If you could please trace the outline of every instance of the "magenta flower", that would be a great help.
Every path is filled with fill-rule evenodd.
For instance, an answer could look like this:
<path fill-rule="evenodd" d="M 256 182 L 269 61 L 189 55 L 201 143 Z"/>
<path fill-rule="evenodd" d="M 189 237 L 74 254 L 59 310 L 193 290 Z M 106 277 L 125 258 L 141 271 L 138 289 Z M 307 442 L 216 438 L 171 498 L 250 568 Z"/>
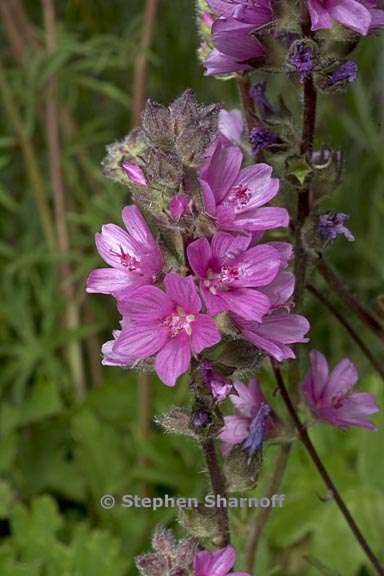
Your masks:
<path fill-rule="evenodd" d="M 341 428 L 345 428 L 353 426 L 361 427 L 373 430 L 377 429 L 373 423 L 366 417 L 379 411 L 373 396 L 369 393 L 351 392 L 358 379 L 357 369 L 351 361 L 345 358 L 340 361 L 330 374 L 326 358 L 323 354 L 315 350 L 310 353 L 311 367 L 301 387 L 306 400 L 313 414 L 319 419 Z"/>
<path fill-rule="evenodd" d="M 272 20 L 272 15 L 271 0 L 207 0 L 208 5 L 217 16 L 227 18 L 232 17 L 239 21 L 250 24 L 253 24 L 256 29 L 268 23 Z"/>
<path fill-rule="evenodd" d="M 334 20 L 362 35 L 367 35 L 370 29 L 384 27 L 384 10 L 378 9 L 376 0 L 307 0 L 308 9 L 310 14 L 312 30 L 324 29 L 328 29 L 332 27 Z"/>
<path fill-rule="evenodd" d="M 249 576 L 249 573 L 239 572 L 230 572 L 232 569 L 236 561 L 236 553 L 234 548 L 230 544 L 228 546 L 215 552 L 201 551 L 195 554 L 193 566 L 195 576 Z"/>
<path fill-rule="evenodd" d="M 122 330 L 111 347 L 110 343 L 107 348 L 108 355 L 105 364 L 109 359 L 115 366 L 122 358 L 122 366 L 131 366 L 141 360 L 156 355 L 155 369 L 160 379 L 168 386 L 174 386 L 178 377 L 189 369 L 192 354 L 197 355 L 206 348 L 213 346 L 220 341 L 220 334 L 212 318 L 205 314 L 200 314 L 201 302 L 196 290 L 192 276 L 183 277 L 174 272 L 169 272 L 164 279 L 165 291 L 153 286 L 142 286 L 119 302 L 119 309 L 123 317 Z"/>
<path fill-rule="evenodd" d="M 288 226 L 289 222 L 289 216 L 286 209 L 278 207 L 264 207 L 265 204 L 275 197 L 279 189 L 279 180 L 272 177 L 272 168 L 266 164 L 257 164 L 241 169 L 243 155 L 239 147 L 232 145 L 225 137 L 218 137 L 206 162 L 199 173 L 205 207 L 206 211 L 215 219 L 219 229 L 230 231 L 253 232 Z"/>
<path fill-rule="evenodd" d="M 87 292 L 110 294 L 119 297 L 124 290 L 137 288 L 138 286 L 155 283 L 156 276 L 162 269 L 164 263 L 160 249 L 155 240 L 139 209 L 135 205 L 124 207 L 122 216 L 127 232 L 117 225 L 111 224 L 103 225 L 101 233 L 96 233 L 96 245 L 101 258 L 112 267 L 93 270 L 90 274 L 87 281 Z"/>
<path fill-rule="evenodd" d="M 271 305 L 269 298 L 256 288 L 268 285 L 277 276 L 281 263 L 279 252 L 273 247 L 266 245 L 259 245 L 249 249 L 250 237 L 242 236 L 235 236 L 220 232 L 212 236 L 211 243 L 205 238 L 201 238 L 191 243 L 187 248 L 188 260 L 193 271 L 200 279 L 200 290 L 209 314 L 215 315 L 226 310 L 232 311 L 245 318 L 260 321 L 269 310 Z"/>
<path fill-rule="evenodd" d="M 224 416 L 224 425 L 219 434 L 219 437 L 223 443 L 222 448 L 225 457 L 229 454 L 235 445 L 242 444 L 244 449 L 248 451 L 251 456 L 259 449 L 266 435 L 273 431 L 274 424 L 270 414 L 270 409 L 261 391 L 257 379 L 250 379 L 248 386 L 240 382 L 235 382 L 233 385 L 237 393 L 229 396 L 236 409 L 236 416 Z"/>

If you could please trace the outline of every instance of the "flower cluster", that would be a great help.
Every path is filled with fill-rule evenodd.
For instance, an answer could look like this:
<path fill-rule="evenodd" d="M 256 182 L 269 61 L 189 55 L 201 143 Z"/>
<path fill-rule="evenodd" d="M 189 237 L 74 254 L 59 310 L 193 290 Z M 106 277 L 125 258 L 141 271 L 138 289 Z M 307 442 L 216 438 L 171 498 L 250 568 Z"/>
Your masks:
<path fill-rule="evenodd" d="M 206 75 L 226 76 L 236 73 L 242 73 L 265 65 L 270 66 L 272 60 L 280 69 L 283 63 L 280 58 L 270 53 L 273 49 L 267 39 L 268 35 L 272 37 L 274 46 L 287 44 L 301 37 L 301 31 L 297 24 L 300 19 L 300 3 L 292 1 L 288 10 L 284 10 L 270 0 L 206 0 L 207 8 L 203 13 L 207 16 L 201 21 L 205 31 L 205 47 L 204 52 Z M 312 32 L 334 28 L 339 24 L 346 30 L 364 36 L 374 29 L 384 27 L 384 10 L 380 9 L 379 4 L 376 0 L 306 0 Z M 311 47 L 300 41 L 293 59 L 287 61 L 297 67 L 302 78 L 314 68 L 313 53 Z M 351 39 L 346 33 L 345 40 Z M 209 42 L 207 28 L 211 36 Z M 212 49 L 207 49 L 210 44 Z"/>
<path fill-rule="evenodd" d="M 229 545 L 223 548 L 213 552 L 199 548 L 197 540 L 193 538 L 190 538 L 177 542 L 172 532 L 158 525 L 155 531 L 152 541 L 153 552 L 145 554 L 136 558 L 136 565 L 142 576 L 167 576 L 170 574 L 182 574 L 186 576 L 249 576 L 249 573 L 239 572 L 233 572 L 232 570 L 236 562 L 236 552 L 233 546 Z"/>
<path fill-rule="evenodd" d="M 272 176 L 272 167 L 263 163 L 244 167 L 244 154 L 239 144 L 244 123 L 238 111 L 220 113 L 216 135 L 212 142 L 212 107 L 203 108 L 197 105 L 188 93 L 168 109 L 152 102 L 148 103 L 143 122 L 144 142 L 152 158 L 171 153 L 170 143 L 174 142 L 174 158 L 178 159 L 180 171 L 177 192 L 161 166 L 157 169 L 162 186 L 156 187 L 154 167 L 139 163 L 140 158 L 122 156 L 116 161 L 113 150 L 109 151 L 108 165 L 125 173 L 134 185 L 143 189 L 135 198 L 142 206 L 132 205 L 124 208 L 122 215 L 126 230 L 113 224 L 106 224 L 96 236 L 96 245 L 101 256 L 110 267 L 94 270 L 89 276 L 86 290 L 115 296 L 122 319 L 120 328 L 103 347 L 103 364 L 118 366 L 154 368 L 161 381 L 172 387 L 189 368 L 193 357 L 198 358 L 203 352 L 229 337 L 221 327 L 219 319 L 225 313 L 237 338 L 243 338 L 278 360 L 295 357 L 288 344 L 306 341 L 304 337 L 310 326 L 304 317 L 290 313 L 290 302 L 294 287 L 294 277 L 286 269 L 292 257 L 292 247 L 289 243 L 273 241 L 262 242 L 262 236 L 270 230 L 288 226 L 289 220 L 286 208 L 265 205 L 278 195 L 279 181 Z M 191 168 L 191 155 L 180 149 L 179 136 L 187 130 L 196 138 L 190 147 L 196 168 Z M 168 129 L 167 153 L 160 140 L 160 127 L 162 138 Z M 149 222 L 158 224 L 159 233 L 157 239 L 150 227 Z"/>

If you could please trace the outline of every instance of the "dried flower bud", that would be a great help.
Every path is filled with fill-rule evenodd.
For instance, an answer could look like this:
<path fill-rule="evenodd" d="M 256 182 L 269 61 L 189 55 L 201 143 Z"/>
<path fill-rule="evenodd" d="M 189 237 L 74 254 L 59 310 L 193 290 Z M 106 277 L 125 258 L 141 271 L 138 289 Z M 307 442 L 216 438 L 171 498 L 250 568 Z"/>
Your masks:
<path fill-rule="evenodd" d="M 196 121 L 198 117 L 198 104 L 192 90 L 188 89 L 178 98 L 171 104 L 169 108 L 173 130 L 174 135 L 177 137 L 190 125 Z"/>
<path fill-rule="evenodd" d="M 289 50 L 288 57 L 288 65 L 298 73 L 302 82 L 308 75 L 312 73 L 315 67 L 317 59 L 317 48 L 315 44 L 308 40 L 299 40 L 294 42 L 293 42 Z"/>
<path fill-rule="evenodd" d="M 198 549 L 198 541 L 194 538 L 186 538 L 180 542 L 177 546 L 176 553 L 176 561 L 177 565 L 182 566 L 186 568 L 192 566 L 193 559 Z"/>
<path fill-rule="evenodd" d="M 188 509 L 178 509 L 178 517 L 181 524 L 188 532 L 197 538 L 210 540 L 213 543 L 220 544 L 222 536 L 215 508 L 208 508 L 201 504 L 197 507 Z"/>
<path fill-rule="evenodd" d="M 135 560 L 136 565 L 140 573 L 144 576 L 167 576 L 168 572 L 168 568 L 166 559 L 159 554 L 154 554 L 150 553 L 137 557 Z"/>
<path fill-rule="evenodd" d="M 174 535 L 171 530 L 167 529 L 162 526 L 158 525 L 155 530 L 152 540 L 152 546 L 154 550 L 158 552 L 163 556 L 167 558 L 174 558 L 176 551 L 176 541 Z"/>
<path fill-rule="evenodd" d="M 183 175 L 183 168 L 180 160 L 176 153 L 171 150 L 166 151 L 159 148 L 151 147 L 144 152 L 143 158 L 145 165 L 144 172 L 149 184 L 156 188 L 162 188 L 175 190 L 178 189 L 181 183 Z"/>
<path fill-rule="evenodd" d="M 155 417 L 155 422 L 158 424 L 168 432 L 185 435 L 192 436 L 194 435 L 190 428 L 191 414 L 188 410 L 181 408 L 176 407 L 172 409 L 166 414 Z"/>
<path fill-rule="evenodd" d="M 168 108 L 150 99 L 148 99 L 146 103 L 143 115 L 142 127 L 151 141 L 155 144 L 160 144 L 169 142 L 172 138 L 173 135 L 171 121 L 171 115 Z"/>
<path fill-rule="evenodd" d="M 235 492 L 249 490 L 255 487 L 262 465 L 262 452 L 259 450 L 251 460 L 240 446 L 234 448 L 224 462 L 224 470 L 227 481 L 227 490 L 230 492 Z"/>
<path fill-rule="evenodd" d="M 358 76 L 358 65 L 352 60 L 348 60 L 342 63 L 338 63 L 330 69 L 329 68 L 317 75 L 316 80 L 317 85 L 320 90 L 326 93 L 332 93 L 344 90 L 350 84 L 356 81 Z"/>
<path fill-rule="evenodd" d="M 278 134 L 269 130 L 260 127 L 252 128 L 249 139 L 252 147 L 252 152 L 256 155 L 266 148 L 271 148 L 275 146 L 283 143 L 283 142 Z"/>

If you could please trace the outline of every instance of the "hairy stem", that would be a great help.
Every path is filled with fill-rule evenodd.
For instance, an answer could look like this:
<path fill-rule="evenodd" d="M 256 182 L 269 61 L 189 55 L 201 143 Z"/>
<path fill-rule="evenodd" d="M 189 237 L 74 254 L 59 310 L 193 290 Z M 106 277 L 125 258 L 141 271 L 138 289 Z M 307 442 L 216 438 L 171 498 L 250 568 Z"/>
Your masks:
<path fill-rule="evenodd" d="M 316 262 L 316 268 L 333 291 L 342 299 L 343 303 L 351 309 L 360 319 L 380 340 L 384 342 L 384 328 L 380 322 L 370 310 L 355 297 L 351 290 L 326 261 L 322 256 Z"/>
<path fill-rule="evenodd" d="M 338 307 L 332 303 L 329 299 L 312 284 L 308 282 L 307 289 L 329 310 L 346 330 L 359 347 L 373 367 L 384 380 L 384 368 L 381 363 L 377 360 L 363 340 L 344 316 Z"/>
<path fill-rule="evenodd" d="M 76 301 L 74 287 L 71 281 L 72 271 L 68 258 L 70 249 L 66 218 L 66 203 L 61 161 L 61 150 L 58 119 L 59 121 L 59 114 L 57 78 L 52 74 L 48 80 L 46 91 L 46 125 L 48 148 L 51 186 L 53 193 L 55 224 L 58 249 L 63 258 L 60 268 L 61 281 L 65 307 L 65 320 L 66 328 L 71 332 L 77 331 L 80 325 L 79 310 Z M 71 338 L 67 346 L 67 355 L 78 399 L 82 399 L 85 395 L 85 377 L 81 347 L 78 340 Z M 53 0 L 42 0 L 45 26 L 47 53 L 52 54 L 56 49 L 56 33 L 55 12 Z"/>
<path fill-rule="evenodd" d="M 305 428 L 298 415 L 284 382 L 280 368 L 275 363 L 273 367 L 278 388 L 292 420 L 299 434 L 301 440 L 308 453 L 319 473 L 324 483 L 331 493 L 334 500 L 356 539 L 379 575 L 384 576 L 384 568 L 376 555 L 369 545 L 345 503 L 324 465 Z"/>
<path fill-rule="evenodd" d="M 250 94 L 251 83 L 248 75 L 244 75 L 242 76 L 238 76 L 238 85 L 239 91 L 247 126 L 249 133 L 251 132 L 252 128 L 254 128 L 256 124 L 255 117 L 254 103 L 252 98 Z"/>
<path fill-rule="evenodd" d="M 251 528 L 249 538 L 246 545 L 245 558 L 245 565 L 247 572 L 252 573 L 254 569 L 258 545 L 260 541 L 263 531 L 269 519 L 272 509 L 271 507 L 266 507 L 261 509 L 257 515 L 254 523 Z M 285 444 L 281 446 L 280 451 L 276 460 L 274 471 L 271 480 L 266 496 L 270 498 L 277 493 L 282 482 L 289 459 L 291 448 L 291 444 Z"/>
<path fill-rule="evenodd" d="M 215 495 L 226 497 L 226 491 L 225 478 L 220 466 L 216 453 L 215 444 L 213 439 L 201 439 L 200 442 L 204 455 L 211 483 L 212 489 Z M 216 510 L 216 515 L 220 532 L 221 540 L 221 546 L 227 546 L 230 542 L 230 533 L 228 513 L 226 507 L 218 507 Z"/>
<path fill-rule="evenodd" d="M 134 90 L 133 97 L 132 120 L 133 125 L 136 126 L 140 123 L 141 114 L 143 109 L 146 95 L 146 91 L 148 64 L 148 55 L 152 42 L 158 4 L 158 0 L 146 0 L 144 15 L 143 29 L 141 43 L 134 65 L 134 77 L 133 82 Z"/>

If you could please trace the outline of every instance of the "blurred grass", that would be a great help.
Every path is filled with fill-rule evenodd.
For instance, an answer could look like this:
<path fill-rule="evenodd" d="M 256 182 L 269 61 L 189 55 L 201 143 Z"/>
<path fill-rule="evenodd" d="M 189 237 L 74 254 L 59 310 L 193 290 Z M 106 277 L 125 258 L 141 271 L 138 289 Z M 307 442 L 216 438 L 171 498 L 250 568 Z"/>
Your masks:
<path fill-rule="evenodd" d="M 24 65 L 14 61 L 3 29 L 0 34 L 0 50 L 6 78 L 26 134 L 32 144 L 45 191 L 51 200 L 45 131 L 41 116 L 47 79 L 53 71 L 58 77 L 61 109 L 62 159 L 68 206 L 67 221 L 70 233 L 72 277 L 83 321 L 77 331 L 61 329 L 64 303 L 56 270 L 61 257 L 46 246 L 33 194 L 33 188 L 11 119 L 3 113 L 0 120 L 0 194 L 1 226 L 0 345 L 2 368 L 0 375 L 0 535 L 0 576 L 69 575 L 116 576 L 134 574 L 133 557 L 149 547 L 150 536 L 157 522 L 167 522 L 176 527 L 174 511 L 121 510 L 103 511 L 98 503 L 101 494 L 139 493 L 144 481 L 155 494 L 202 495 L 207 487 L 198 448 L 188 439 L 163 435 L 155 428 L 147 441 L 138 434 L 136 375 L 119 369 L 99 367 L 98 346 L 108 339 L 119 318 L 109 297 L 84 295 L 86 274 L 100 262 L 92 238 L 103 222 L 119 222 L 121 208 L 129 199 L 126 190 L 110 183 L 100 174 L 105 145 L 124 136 L 129 131 L 133 65 L 139 42 L 143 1 L 71 0 L 57 3 L 58 50 L 49 58 L 42 49 L 29 46 Z M 344 95 L 321 99 L 319 131 L 329 145 L 343 146 L 346 164 L 343 184 L 329 195 L 328 206 L 352 213 L 350 224 L 357 239 L 353 245 L 338 240 L 329 257 L 363 301 L 375 307 L 375 297 L 383 291 L 383 148 L 383 40 L 377 37 L 362 42 L 357 52 L 361 80 Z M 256 574 L 315 576 L 321 565 L 329 567 L 331 575 L 360 576 L 370 573 L 360 552 L 331 503 L 318 499 L 325 491 L 300 447 L 295 448 L 285 481 L 286 507 L 274 513 L 261 547 Z M 197 45 L 191 0 L 161 0 L 151 54 L 147 94 L 167 104 L 188 86 L 204 101 L 220 101 L 228 108 L 238 105 L 235 83 L 204 78 L 194 53 Z M 383 490 L 382 435 L 357 430 L 347 434 L 321 427 L 313 433 L 319 449 L 374 547 L 380 550 L 383 530 Z M 383 399 L 382 384 L 372 376 L 370 367 L 337 323 L 308 297 L 307 310 L 313 325 L 311 345 L 326 352 L 335 362 L 344 353 L 354 358 L 362 372 L 362 385 Z M 86 370 L 88 394 L 84 403 L 76 404 L 72 379 L 63 350 L 71 341 L 81 346 Z M 154 413 L 160 413 L 171 406 L 188 402 L 188 393 L 183 384 L 172 390 L 153 382 Z M 41 3 L 29 0 L 24 4 L 35 29 L 35 44 L 44 43 Z M 236 538 L 241 549 L 248 511 L 233 513 Z M 263 478 L 255 493 L 261 495 L 272 464 L 274 449 L 267 451 Z M 382 360 L 383 352 L 369 334 L 363 337 Z M 282 84 L 271 77 L 271 94 L 277 96 Z M 146 468 L 138 456 L 145 455 L 153 465 Z M 308 555 L 316 559 L 309 563 L 303 558 Z"/>

